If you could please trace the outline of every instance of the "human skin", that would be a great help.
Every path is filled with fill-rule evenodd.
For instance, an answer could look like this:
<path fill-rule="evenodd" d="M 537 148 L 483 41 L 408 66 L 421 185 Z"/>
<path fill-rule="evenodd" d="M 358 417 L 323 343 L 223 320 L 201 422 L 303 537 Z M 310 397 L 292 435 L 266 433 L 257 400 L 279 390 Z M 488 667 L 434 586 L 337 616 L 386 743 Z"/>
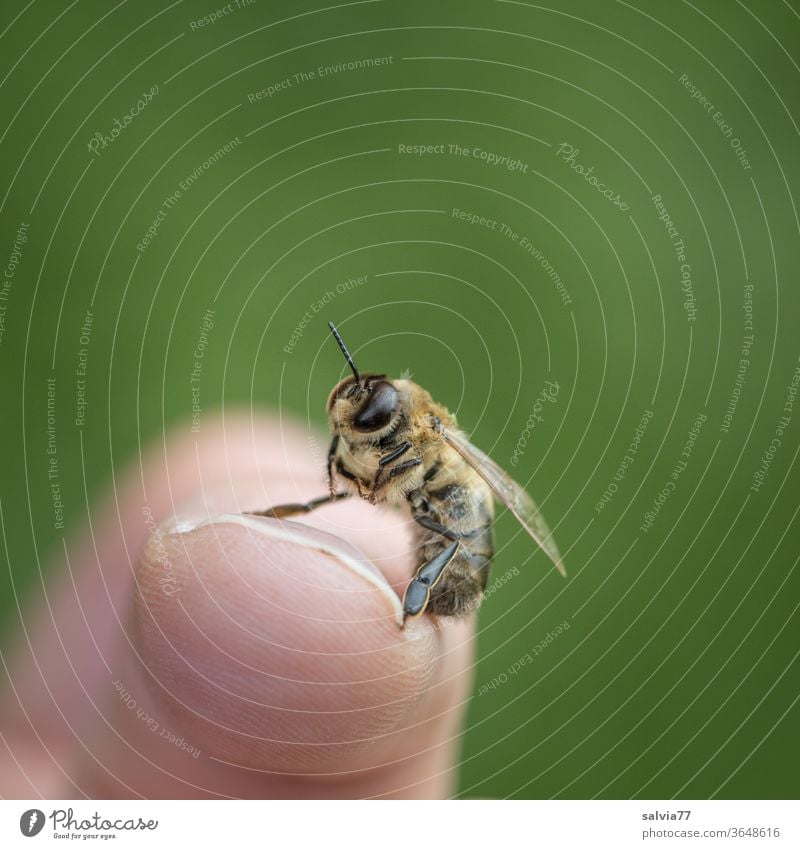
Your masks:
<path fill-rule="evenodd" d="M 240 517 L 241 512 L 322 495 L 325 437 L 293 422 L 238 413 L 204 421 L 198 434 L 185 425 L 155 442 L 94 504 L 26 594 L 2 652 L 7 677 L 0 701 L 0 796 L 7 798 L 442 798 L 454 791 L 460 729 L 471 686 L 474 621 L 419 618 L 398 626 L 399 600 L 416 564 L 406 513 L 350 499 L 289 521 Z"/>

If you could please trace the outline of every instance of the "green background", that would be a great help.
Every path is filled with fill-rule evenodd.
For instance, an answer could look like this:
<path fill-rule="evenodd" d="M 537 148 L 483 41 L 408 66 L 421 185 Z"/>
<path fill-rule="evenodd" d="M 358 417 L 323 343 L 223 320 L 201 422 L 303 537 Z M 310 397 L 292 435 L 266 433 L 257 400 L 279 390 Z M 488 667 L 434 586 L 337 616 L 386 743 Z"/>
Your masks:
<path fill-rule="evenodd" d="M 190 23 L 220 7 L 206 2 L 82 2 L 4 4 L 0 29 L 3 110 L 0 253 L 4 269 L 21 222 L 29 228 L 8 296 L 0 348 L 3 548 L 2 609 L 8 639 L 18 626 L 14 595 L 31 590 L 38 563 L 60 547 L 47 476 L 46 379 L 56 377 L 58 453 L 67 531 L 82 520 L 112 474 L 170 422 L 190 423 L 192 354 L 206 309 L 216 310 L 203 365 L 201 418 L 224 404 L 280 407 L 322 423 L 325 394 L 342 372 L 324 324 L 333 317 L 364 367 L 398 374 L 405 369 L 454 412 L 475 442 L 507 468 L 521 439 L 515 472 L 544 507 L 569 567 L 569 581 L 559 579 L 507 516 L 499 518 L 496 575 L 521 567 L 481 608 L 475 689 L 464 739 L 460 789 L 465 796 L 702 798 L 793 797 L 798 793 L 798 472 L 800 402 L 794 406 L 761 488 L 751 488 L 776 432 L 798 363 L 800 9 L 796 2 L 483 2 L 250 3 L 197 30 Z M 171 207 L 144 251 L 137 248 L 168 196 L 213 153 L 237 136 L 241 142 L 202 173 Z M 650 527 L 642 529 L 700 414 L 707 416 L 685 467 Z M 85 424 L 74 424 L 81 328 L 91 309 Z M 652 196 L 659 194 L 685 247 L 695 314 L 688 311 L 673 240 Z M 154 84 L 155 97 L 98 156 L 86 147 L 96 131 L 106 135 Z M 753 338 L 743 383 L 738 387 L 747 285 L 752 285 Z M 384 63 L 296 82 L 294 74 L 373 57 L 393 57 Z M 614 481 L 642 415 L 653 412 L 632 464 Z M 527 435 L 522 434 L 547 379 L 560 385 Z M 367 283 L 338 294 L 318 313 L 311 307 L 339 282 L 363 275 Z M 570 624 L 517 672 L 509 671 L 564 621 Z M 476 149 L 521 161 L 515 171 L 479 159 Z M 593 175 L 626 202 L 622 210 L 584 178 Z M 420 156 L 401 152 L 400 145 L 444 145 L 443 152 Z M 457 219 L 454 208 L 498 222 L 494 229 Z M 583 177 L 558 151 L 564 143 L 579 151 L 571 162 L 595 170 Z M 253 103 L 247 96 L 288 78 L 290 86 Z M 727 432 L 723 419 L 734 391 L 739 397 Z M 709 102 L 710 110 L 680 81 L 683 74 Z M 600 511 L 603 492 L 615 481 L 618 489 Z M 307 312 L 311 314 L 294 345 L 289 340 Z"/>

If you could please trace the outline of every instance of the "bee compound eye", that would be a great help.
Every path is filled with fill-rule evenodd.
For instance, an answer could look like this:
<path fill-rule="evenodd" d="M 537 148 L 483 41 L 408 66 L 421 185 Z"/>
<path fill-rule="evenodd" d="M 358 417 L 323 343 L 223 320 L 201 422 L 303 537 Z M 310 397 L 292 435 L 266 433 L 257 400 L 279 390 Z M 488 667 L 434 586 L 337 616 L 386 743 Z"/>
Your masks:
<path fill-rule="evenodd" d="M 355 417 L 353 423 L 355 429 L 364 432 L 370 432 L 382 429 L 390 423 L 394 414 L 398 399 L 398 393 L 390 382 L 382 380 L 372 384 L 370 393 Z"/>

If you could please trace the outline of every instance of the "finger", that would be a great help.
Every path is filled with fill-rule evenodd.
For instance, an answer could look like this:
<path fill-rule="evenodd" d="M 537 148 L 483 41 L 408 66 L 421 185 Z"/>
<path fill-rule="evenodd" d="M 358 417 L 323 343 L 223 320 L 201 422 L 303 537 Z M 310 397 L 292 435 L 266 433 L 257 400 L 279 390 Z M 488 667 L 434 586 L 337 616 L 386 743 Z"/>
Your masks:
<path fill-rule="evenodd" d="M 117 712 L 119 737 L 137 733 L 139 767 L 124 770 L 143 786 L 176 792 L 143 763 L 157 763 L 173 772 L 169 783 L 184 782 L 181 792 L 196 792 L 259 796 L 443 795 L 449 791 L 458 724 L 468 682 L 464 626 L 441 628 L 425 617 L 401 630 L 396 623 L 400 600 L 360 553 L 338 539 L 283 521 L 230 518 L 167 536 L 147 549 L 139 570 L 140 586 L 134 615 L 140 666 L 127 671 Z"/>
<path fill-rule="evenodd" d="M 7 629 L 16 638 L 3 649 L 2 660 L 6 678 L 0 701 L 0 732 L 4 746 L 0 751 L 0 796 L 18 798 L 76 798 L 87 794 L 76 780 L 73 764 L 76 750 L 91 758 L 90 732 L 105 721 L 105 699 L 115 647 L 126 642 L 135 557 L 146 541 L 153 520 L 174 513 L 177 505 L 211 490 L 231 502 L 237 477 L 254 470 L 286 464 L 286 457 L 294 457 L 292 480 L 297 487 L 314 478 L 313 465 L 308 454 L 308 441 L 297 428 L 280 428 L 274 419 L 234 413 L 226 418 L 209 418 L 196 435 L 180 425 L 150 445 L 149 449 L 115 478 L 114 487 L 95 500 L 81 524 L 59 543 L 46 569 L 38 560 L 42 581 L 32 583 L 20 605 L 18 621 Z"/>
<path fill-rule="evenodd" d="M 270 795 L 399 793 L 403 795 L 442 795 L 451 781 L 459 708 L 464 698 L 463 671 L 469 666 L 468 625 L 438 630 L 427 690 L 418 700 L 428 708 L 400 715 L 393 736 L 405 739 L 396 757 L 392 753 L 360 767 L 357 750 L 336 778 L 313 776 L 310 769 L 290 793 L 288 780 L 274 778 L 280 759 L 261 767 L 227 766 L 205 754 L 197 757 L 178 744 L 180 729 L 169 727 L 161 700 L 134 676 L 141 672 L 153 682 L 146 663 L 138 670 L 124 654 L 138 647 L 130 624 L 131 558 L 148 536 L 143 506 L 156 518 L 189 508 L 197 516 L 315 497 L 322 486 L 319 460 L 302 431 L 241 417 L 228 418 L 228 422 L 208 423 L 199 436 L 170 436 L 125 477 L 105 508 L 92 514 L 92 525 L 82 540 L 71 540 L 65 548 L 58 591 L 50 590 L 36 629 L 28 628 L 32 645 L 23 647 L 10 669 L 16 689 L 5 702 L 15 710 L 3 712 L 4 738 L 12 741 L 25 769 L 18 769 L 13 754 L 5 761 L 13 768 L 0 770 L 6 795 L 59 795 L 104 795 L 97 789 L 105 784 L 109 795 Z M 393 511 L 381 511 L 366 504 L 344 502 L 303 520 L 334 531 L 360 546 L 364 560 L 375 563 L 401 593 L 413 564 L 406 518 Z M 139 711 L 130 711 L 112 684 L 122 678 L 137 690 Z M 297 737 L 284 740 L 294 752 L 299 743 L 311 748 L 316 741 Z M 241 607 L 241 615 L 258 615 L 263 608 Z M 369 734 L 338 740 L 342 744 L 370 738 Z M 83 765 L 78 772 L 71 760 L 77 753 Z M 275 641 L 282 651 L 291 652 L 291 645 Z M 234 689 L 240 711 L 245 698 Z M 150 723 L 140 718 L 146 704 Z M 244 641 L 240 651 L 255 650 Z M 437 732 L 419 733 L 435 725 Z M 13 725 L 17 735 L 4 733 Z M 259 649 L 265 635 L 257 634 Z M 372 711 L 376 702 L 363 703 Z"/>

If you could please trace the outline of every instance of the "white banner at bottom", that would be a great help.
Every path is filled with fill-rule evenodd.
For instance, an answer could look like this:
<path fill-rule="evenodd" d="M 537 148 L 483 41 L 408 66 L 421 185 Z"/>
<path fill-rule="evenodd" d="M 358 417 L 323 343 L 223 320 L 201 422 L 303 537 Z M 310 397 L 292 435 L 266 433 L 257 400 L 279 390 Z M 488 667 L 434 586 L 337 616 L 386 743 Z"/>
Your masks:
<path fill-rule="evenodd" d="M 406 849 L 410 846 L 428 846 L 440 840 L 445 849 L 508 849 L 512 847 L 594 847 L 674 846 L 697 847 L 800 847 L 800 803 L 793 801 L 513 801 L 492 800 L 448 801 L 57 801 L 0 801 L 0 847 L 95 842 L 121 847 L 244 846 L 309 846 L 381 849 Z"/>

